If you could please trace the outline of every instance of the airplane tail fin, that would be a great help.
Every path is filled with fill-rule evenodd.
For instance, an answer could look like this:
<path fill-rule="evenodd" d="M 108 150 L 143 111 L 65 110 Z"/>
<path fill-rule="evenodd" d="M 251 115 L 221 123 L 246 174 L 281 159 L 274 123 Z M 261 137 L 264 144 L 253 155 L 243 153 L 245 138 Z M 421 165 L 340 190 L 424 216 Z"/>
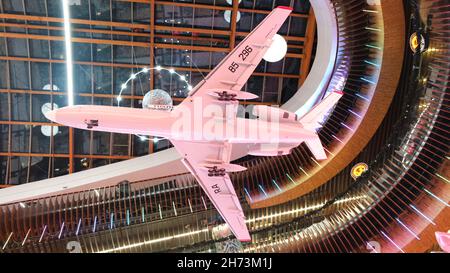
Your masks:
<path fill-rule="evenodd" d="M 305 141 L 305 143 L 314 156 L 317 160 L 323 160 L 327 159 L 327 156 L 318 135 L 316 135 L 316 136 Z"/>
<path fill-rule="evenodd" d="M 299 121 L 304 127 L 312 130 L 316 130 L 318 128 L 322 127 L 321 123 L 329 112 L 336 104 L 342 96 L 343 94 L 342 92 L 334 91 L 328 95 L 318 104 L 310 111 L 299 119 Z"/>

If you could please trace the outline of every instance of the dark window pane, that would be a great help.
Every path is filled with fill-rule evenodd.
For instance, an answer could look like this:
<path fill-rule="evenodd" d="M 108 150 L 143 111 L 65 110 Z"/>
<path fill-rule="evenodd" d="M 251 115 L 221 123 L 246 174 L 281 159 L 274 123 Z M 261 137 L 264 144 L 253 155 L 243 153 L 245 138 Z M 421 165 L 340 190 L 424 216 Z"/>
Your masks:
<path fill-rule="evenodd" d="M 29 79 L 29 69 L 28 62 L 18 61 L 10 61 L 10 76 L 11 88 L 14 89 L 28 89 L 30 88 Z"/>
<path fill-rule="evenodd" d="M 59 130 L 57 132 L 54 136 L 54 143 L 53 152 L 57 154 L 68 154 L 69 152 L 69 128 L 60 126 L 59 127 L 55 126 L 53 126 Z M 76 143 L 75 147 L 82 145 L 81 142 L 74 142 Z"/>
<path fill-rule="evenodd" d="M 72 18 L 83 19 L 90 19 L 89 16 L 89 0 L 79 0 L 75 1 L 68 1 L 71 2 L 70 9 L 70 14 Z"/>
<path fill-rule="evenodd" d="M 0 88 L 6 89 L 7 87 L 7 81 L 8 75 L 7 62 L 5 61 L 0 61 Z"/>
<path fill-rule="evenodd" d="M 67 158 L 52 158 L 53 162 L 53 172 L 52 176 L 55 177 L 67 174 L 69 173 L 69 159 Z"/>
<path fill-rule="evenodd" d="M 131 3 L 121 2 L 117 1 L 113 1 L 112 4 L 112 9 L 113 7 L 112 13 L 113 21 L 126 22 L 131 22 Z"/>
<path fill-rule="evenodd" d="M 128 68 L 114 68 L 114 78 L 113 93 L 115 94 L 119 94 L 122 84 L 126 82 L 129 77 L 131 76 L 132 70 Z M 127 88 L 125 88 L 122 92 L 122 94 L 131 94 L 131 82 L 129 82 Z"/>
<path fill-rule="evenodd" d="M 41 180 L 46 179 L 50 176 L 48 176 L 49 162 L 50 158 L 48 157 L 31 157 L 30 160 L 30 168 L 29 181 L 27 182 L 32 182 Z"/>
<path fill-rule="evenodd" d="M 74 65 L 73 69 L 74 73 L 73 78 L 74 76 L 74 87 L 74 92 L 77 93 L 90 93 L 92 92 L 91 87 L 92 86 L 91 81 L 91 77 L 92 73 L 91 70 L 91 66 L 83 65 Z"/>
<path fill-rule="evenodd" d="M 14 38 L 7 38 L 8 51 L 8 55 L 10 56 L 21 57 L 28 57 L 28 50 L 27 41 L 26 39 Z"/>
<path fill-rule="evenodd" d="M 32 128 L 32 143 L 31 152 L 34 153 L 41 153 L 46 154 L 50 153 L 50 136 L 56 133 L 58 129 L 58 127 L 48 126 L 43 125 L 45 126 L 36 126 Z"/>
<path fill-rule="evenodd" d="M 1 124 L 0 127 L 0 152 L 8 152 L 9 131 L 9 125 Z"/>
<path fill-rule="evenodd" d="M 42 94 L 37 95 L 33 94 L 32 97 L 32 121 L 39 122 L 49 122 L 43 113 L 43 109 L 45 111 L 51 110 L 52 107 L 50 103 L 51 99 L 50 95 L 40 95 Z M 51 109 L 46 109 L 49 108 Z"/>
<path fill-rule="evenodd" d="M 131 51 L 132 47 L 128 46 L 123 46 L 115 45 L 113 46 L 114 58 L 114 62 L 117 63 L 125 63 L 129 64 L 132 63 L 132 56 Z"/>
<path fill-rule="evenodd" d="M 8 157 L 2 156 L 0 156 L 0 184 L 6 184 L 7 182 L 7 167 Z"/>
<path fill-rule="evenodd" d="M 98 62 L 111 62 L 111 45 L 101 44 L 92 44 L 92 49 L 93 61 Z"/>
<path fill-rule="evenodd" d="M 87 62 L 91 61 L 91 44 L 79 43 L 72 43 L 73 51 L 73 61 L 87 61 Z"/>
<path fill-rule="evenodd" d="M 42 16 L 46 16 L 46 10 L 45 1 L 27 0 L 24 1 L 25 5 L 25 11 L 27 15 Z"/>
<path fill-rule="evenodd" d="M 137 136 L 133 136 L 133 155 L 136 156 L 142 156 L 148 154 L 149 150 L 149 143 L 147 140 L 143 140 L 139 137 Z"/>
<path fill-rule="evenodd" d="M 74 150 L 75 154 L 90 154 L 90 131 L 77 129 L 74 129 L 74 142 L 78 144 L 74 146 Z"/>
<path fill-rule="evenodd" d="M 12 13 L 19 14 L 23 14 L 24 10 L 24 9 L 22 1 L 18 0 L 3 0 L 2 3 L 3 7 L 3 11 L 6 13 Z"/>
<path fill-rule="evenodd" d="M 53 85 L 57 87 L 60 90 L 66 90 L 66 66 L 67 65 L 63 64 L 52 63 L 51 65 L 52 73 L 52 77 Z"/>
<path fill-rule="evenodd" d="M 111 17 L 110 16 L 110 0 L 91 0 L 91 19 L 94 20 L 110 21 Z"/>
<path fill-rule="evenodd" d="M 65 46 L 63 41 L 50 41 L 51 45 L 51 58 L 54 59 L 59 59 L 61 60 L 65 58 Z"/>
<path fill-rule="evenodd" d="M 0 55 L 2 56 L 6 56 L 6 43 L 4 38 L 0 38 Z"/>
<path fill-rule="evenodd" d="M 30 48 L 30 57 L 35 58 L 40 58 L 47 59 L 50 57 L 49 50 L 49 41 L 43 40 L 37 40 L 31 39 L 29 40 Z"/>
<path fill-rule="evenodd" d="M 9 120 L 9 95 L 6 93 L 0 93 L 0 120 Z"/>
<path fill-rule="evenodd" d="M 150 21 L 150 5 L 146 3 L 133 3 L 133 22 L 136 23 L 149 23 Z"/>
<path fill-rule="evenodd" d="M 11 151 L 13 152 L 17 152 L 28 153 L 29 151 L 30 126 L 26 125 L 12 125 L 11 128 Z"/>
<path fill-rule="evenodd" d="M 11 103 L 11 120 L 18 121 L 30 121 L 30 94 L 14 93 L 10 95 L 12 100 Z"/>
<path fill-rule="evenodd" d="M 110 133 L 104 132 L 93 132 L 93 154 L 109 155 L 110 151 L 109 146 L 110 148 Z"/>
<path fill-rule="evenodd" d="M 110 67 L 99 66 L 95 66 L 93 67 L 94 81 L 94 93 L 101 94 L 111 94 L 112 92 L 111 88 L 112 82 L 111 80 L 112 78 L 111 72 L 112 68 Z"/>
<path fill-rule="evenodd" d="M 32 89 L 35 90 L 45 90 L 45 86 L 50 86 L 50 74 L 49 72 L 50 68 L 50 64 L 48 63 L 32 62 L 31 65 L 31 73 Z"/>
<path fill-rule="evenodd" d="M 112 154 L 115 155 L 128 155 L 128 147 L 129 135 L 125 134 L 119 134 L 115 133 L 111 135 L 113 136 L 113 141 L 112 150 L 113 148 Z"/>
<path fill-rule="evenodd" d="M 62 2 L 61 0 L 47 0 L 47 4 L 48 16 L 53 17 L 63 17 L 63 13 Z M 30 0 L 32 1 L 34 0 Z"/>
<path fill-rule="evenodd" d="M 10 164 L 11 174 L 11 178 L 9 182 L 9 184 L 17 185 L 18 184 L 22 184 L 27 182 L 27 175 L 28 169 L 29 157 L 11 157 Z"/>

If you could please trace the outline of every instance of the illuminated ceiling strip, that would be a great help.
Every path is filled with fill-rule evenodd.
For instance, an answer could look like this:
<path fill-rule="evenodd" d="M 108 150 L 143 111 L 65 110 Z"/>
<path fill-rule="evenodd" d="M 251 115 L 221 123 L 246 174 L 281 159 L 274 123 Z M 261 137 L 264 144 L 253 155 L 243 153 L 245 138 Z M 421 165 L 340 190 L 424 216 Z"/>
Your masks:
<path fill-rule="evenodd" d="M 426 189 L 423 190 L 426 192 L 437 200 L 443 204 L 448 207 L 450 207 L 450 205 L 440 198 L 428 190 Z"/>
<path fill-rule="evenodd" d="M 63 229 L 64 231 L 65 222 L 63 222 L 61 226 L 60 233 L 59 231 L 58 239 L 60 239 L 62 235 Z"/>
<path fill-rule="evenodd" d="M 29 228 L 28 232 L 27 232 L 25 237 L 22 243 L 22 245 L 23 247 L 31 231 L 31 228 Z"/>
<path fill-rule="evenodd" d="M 170 236 L 149 240 L 143 242 L 137 243 L 132 244 L 100 251 L 97 253 L 105 253 L 119 251 L 146 245 L 165 241 L 184 237 L 198 234 L 209 231 L 208 227 L 203 229 Z M 310 209 L 318 206 L 310 206 L 312 207 L 303 208 L 275 214 L 273 214 L 265 218 L 270 218 L 279 216 L 287 214 Z M 366 196 L 356 196 L 336 201 L 339 202 L 346 202 L 363 198 L 366 198 Z M 256 219 L 246 220 L 246 223 L 257 221 L 263 218 L 254 218 Z"/>
<path fill-rule="evenodd" d="M 13 233 L 14 232 L 11 232 L 6 241 L 2 248 L 2 250 L 4 250 L 9 242 L 10 239 Z"/>
<path fill-rule="evenodd" d="M 394 241 L 389 237 L 382 231 L 381 230 L 381 234 L 390 242 L 398 249 L 403 253 L 406 253 L 402 250 L 403 249 L 399 247 L 395 242 L 396 241 Z"/>
<path fill-rule="evenodd" d="M 421 216 L 429 222 L 434 225 L 435 225 L 437 224 L 433 222 L 432 219 L 431 219 L 415 207 L 414 205 L 410 204 L 410 207 L 415 211 Z"/>
<path fill-rule="evenodd" d="M 42 233 L 39 240 L 39 244 L 42 240 L 44 235 L 47 228 L 47 225 L 45 225 Z"/>
<path fill-rule="evenodd" d="M 301 208 L 284 211 L 263 216 L 251 219 L 246 220 L 246 223 L 250 223 L 263 220 L 279 217 L 289 215 L 293 215 L 298 214 L 298 213 L 320 208 L 326 204 L 326 202 L 322 202 L 315 205 L 313 205 Z M 364 195 L 360 195 L 362 196 L 356 196 L 343 199 L 336 201 L 335 204 L 337 204 L 349 202 L 358 200 L 365 199 L 368 197 Z"/>
<path fill-rule="evenodd" d="M 286 175 L 289 179 L 294 185 L 298 185 L 297 184 L 291 177 L 287 172 Z"/>
<path fill-rule="evenodd" d="M 62 0 L 63 7 L 64 23 L 65 48 L 66 58 L 66 66 L 67 82 L 68 104 L 70 106 L 74 105 L 73 82 L 73 69 L 72 50 L 71 33 L 70 18 L 69 5 L 68 0 Z"/>
<path fill-rule="evenodd" d="M 436 173 L 436 176 L 440 178 L 445 181 L 445 182 L 449 184 L 450 182 L 450 180 L 443 176 L 438 173 Z"/>
<path fill-rule="evenodd" d="M 209 232 L 208 228 L 205 228 L 205 229 L 189 232 L 176 235 L 172 236 L 164 237 L 156 239 L 144 241 L 145 242 L 136 243 L 119 247 L 109 249 L 97 252 L 98 253 L 106 253 L 124 250 L 141 246 L 152 244 L 169 240 L 174 239 L 180 238 L 193 235 L 199 234 L 203 232 Z"/>
<path fill-rule="evenodd" d="M 76 234 L 74 235 L 78 236 L 80 230 L 81 224 L 82 219 L 80 217 L 77 227 Z"/>
<path fill-rule="evenodd" d="M 398 218 L 396 218 L 396 221 L 403 227 L 412 235 L 418 240 L 420 240 L 419 236 L 415 233 L 408 227 Z"/>

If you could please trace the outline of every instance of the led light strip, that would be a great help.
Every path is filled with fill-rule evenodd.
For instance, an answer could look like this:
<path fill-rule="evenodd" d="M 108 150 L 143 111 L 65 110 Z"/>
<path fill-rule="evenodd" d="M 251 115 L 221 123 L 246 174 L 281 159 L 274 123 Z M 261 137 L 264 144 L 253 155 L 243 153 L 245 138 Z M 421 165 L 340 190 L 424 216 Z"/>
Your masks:
<path fill-rule="evenodd" d="M 187 84 L 187 88 L 190 92 L 192 89 L 192 87 L 187 80 L 185 76 L 178 73 L 172 68 L 166 68 L 159 66 L 155 66 L 157 67 L 150 68 L 144 67 L 143 69 L 136 73 L 131 74 L 131 75 L 127 80 L 125 83 L 121 84 L 121 89 L 118 96 L 116 97 L 118 104 L 118 106 L 120 106 L 120 102 L 122 99 L 122 92 L 127 88 L 127 84 L 131 81 L 137 78 L 138 75 L 147 73 L 152 70 L 163 71 L 167 71 L 171 74 L 174 74 L 178 76 L 180 80 Z"/>
<path fill-rule="evenodd" d="M 74 104 L 73 83 L 73 69 L 72 50 L 71 31 L 70 16 L 69 5 L 68 0 L 62 0 L 63 10 L 64 22 L 65 42 L 66 64 L 67 83 L 68 101 L 68 105 L 71 106 Z"/>
<path fill-rule="evenodd" d="M 178 73 L 172 68 L 167 68 L 159 66 L 155 66 L 157 67 L 150 68 L 144 67 L 143 69 L 138 72 L 131 74 L 129 78 L 123 83 L 121 85 L 121 89 L 118 96 L 116 97 L 117 103 L 119 107 L 122 100 L 122 94 L 124 90 L 128 87 L 128 83 L 133 80 L 137 78 L 138 75 L 143 74 L 149 73 L 151 70 L 162 71 L 167 71 L 171 74 L 174 74 L 178 76 L 179 80 L 183 82 L 187 85 L 187 88 L 190 92 L 192 89 L 192 87 L 188 81 L 187 82 L 186 76 L 182 75 Z M 151 140 L 155 143 L 157 143 L 160 139 L 155 137 L 151 139 L 143 135 L 140 135 L 136 134 L 140 139 L 142 141 Z"/>

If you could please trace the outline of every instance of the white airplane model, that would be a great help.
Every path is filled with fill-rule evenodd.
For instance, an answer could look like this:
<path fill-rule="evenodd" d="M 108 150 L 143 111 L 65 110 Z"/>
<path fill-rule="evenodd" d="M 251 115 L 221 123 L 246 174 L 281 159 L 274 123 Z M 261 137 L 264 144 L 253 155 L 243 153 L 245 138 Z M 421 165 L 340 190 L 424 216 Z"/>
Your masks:
<path fill-rule="evenodd" d="M 257 98 L 254 94 L 240 91 L 255 69 L 270 46 L 274 36 L 292 11 L 290 7 L 277 7 L 225 58 L 193 89 L 185 100 L 171 111 L 105 106 L 92 106 L 84 105 L 70 106 L 47 112 L 46 117 L 55 122 L 77 128 L 119 133 L 155 136 L 169 139 L 176 149 L 183 157 L 182 162 L 197 180 L 239 241 L 251 241 L 244 214 L 228 173 L 245 170 L 245 167 L 235 164 L 230 164 L 230 156 L 233 149 L 244 150 L 247 154 L 261 156 L 275 156 L 289 154 L 292 149 L 305 142 L 318 161 L 327 158 L 316 131 L 328 110 L 333 107 L 343 94 L 335 91 L 329 95 L 311 111 L 299 119 L 296 114 L 276 108 L 265 106 L 255 106 L 253 112 L 259 119 L 237 118 L 238 100 Z"/>

